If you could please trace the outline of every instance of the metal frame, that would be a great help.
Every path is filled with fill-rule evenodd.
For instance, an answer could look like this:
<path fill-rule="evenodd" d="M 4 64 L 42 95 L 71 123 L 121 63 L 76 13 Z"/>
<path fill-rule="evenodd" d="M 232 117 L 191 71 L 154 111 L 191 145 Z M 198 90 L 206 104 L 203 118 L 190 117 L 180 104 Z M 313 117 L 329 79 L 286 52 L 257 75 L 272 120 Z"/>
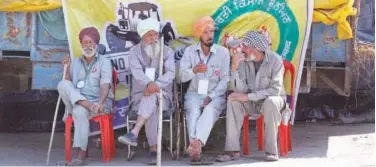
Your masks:
<path fill-rule="evenodd" d="M 172 123 L 173 113 L 172 111 L 169 117 L 169 119 L 163 119 L 163 122 L 169 122 L 170 124 L 170 154 L 172 158 L 176 158 L 175 157 L 173 153 L 173 142 Z M 135 152 L 131 150 L 131 146 L 129 145 L 128 144 L 127 149 L 128 149 L 127 158 L 128 161 L 132 160 L 135 154 Z M 136 120 L 130 120 L 128 116 L 127 115 L 127 120 L 126 118 L 127 123 L 125 124 L 127 124 L 126 129 L 127 129 L 127 133 L 129 133 L 131 128 L 129 128 L 131 123 L 135 124 L 136 122 Z M 129 109 L 128 111 L 130 111 Z"/>
<path fill-rule="evenodd" d="M 167 111 L 170 111 L 169 115 L 170 114 L 168 119 L 163 119 L 163 122 L 169 122 L 170 124 L 170 154 L 173 159 L 179 157 L 178 152 L 176 157 L 174 154 L 173 149 L 173 126 L 172 128 L 174 112 L 178 112 L 179 111 L 174 111 L 175 108 L 173 108 L 178 106 L 177 103 L 178 103 L 175 98 L 177 95 L 175 89 L 176 91 L 176 84 L 174 80 L 173 83 L 173 94 L 173 107 L 168 109 Z M 129 119 L 129 115 L 127 115 L 126 121 L 126 125 L 127 133 L 129 133 L 131 128 L 130 127 L 131 123 L 134 124 L 136 123 L 136 120 L 133 120 Z M 132 160 L 135 155 L 135 151 L 132 151 L 130 144 L 129 146 L 128 144 L 127 149 L 128 149 L 127 158 L 128 161 Z M 131 88 L 132 82 L 132 78 L 130 78 L 130 90 Z M 180 136 L 177 136 L 177 139 L 180 143 Z M 129 112 L 133 112 L 132 110 L 128 110 L 127 113 Z M 129 96 L 129 99 L 131 99 L 131 96 Z M 180 126 L 178 126 L 178 128 L 179 130 Z M 179 149 L 179 147 L 176 148 Z M 177 145 L 179 144 L 178 142 Z"/>
<path fill-rule="evenodd" d="M 183 125 L 184 141 L 184 156 L 186 155 L 187 143 L 187 133 L 186 120 L 185 113 L 183 113 Z M 217 120 L 218 121 L 219 119 L 226 118 L 226 115 L 222 116 L 224 115 L 220 116 Z M 226 109 L 222 111 L 222 112 L 226 110 Z"/>

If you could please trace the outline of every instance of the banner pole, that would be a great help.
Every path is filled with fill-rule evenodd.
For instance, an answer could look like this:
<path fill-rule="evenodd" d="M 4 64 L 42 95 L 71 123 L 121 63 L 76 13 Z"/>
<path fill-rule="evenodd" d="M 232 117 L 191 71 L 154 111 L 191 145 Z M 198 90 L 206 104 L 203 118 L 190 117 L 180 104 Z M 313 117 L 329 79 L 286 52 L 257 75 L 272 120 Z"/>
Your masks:
<path fill-rule="evenodd" d="M 158 137 L 157 154 L 157 166 L 161 166 L 161 158 L 162 140 L 162 130 L 163 122 L 162 118 L 163 114 L 163 105 L 162 107 L 163 101 L 163 93 L 162 88 L 159 93 L 159 104 L 158 121 Z M 160 58 L 159 71 L 159 75 L 158 77 L 163 75 L 163 61 L 164 53 L 163 55 L 164 49 L 164 38 L 162 35 L 161 40 L 161 47 Z"/>
<path fill-rule="evenodd" d="M 52 147 L 53 141 L 55 130 L 57 115 L 61 99 L 61 97 L 59 94 L 55 110 L 55 114 L 54 114 L 52 130 L 50 138 L 49 146 L 47 155 L 46 164 L 47 165 L 49 165 L 50 155 Z M 67 65 L 64 65 L 63 77 L 62 80 L 65 80 L 66 73 L 67 67 Z"/>

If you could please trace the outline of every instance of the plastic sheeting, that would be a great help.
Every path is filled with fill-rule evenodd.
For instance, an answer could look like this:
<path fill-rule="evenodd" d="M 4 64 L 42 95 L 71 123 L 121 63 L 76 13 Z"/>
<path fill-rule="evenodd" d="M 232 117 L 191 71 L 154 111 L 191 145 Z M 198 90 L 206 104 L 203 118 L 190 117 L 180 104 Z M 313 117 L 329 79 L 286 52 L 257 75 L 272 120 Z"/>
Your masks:
<path fill-rule="evenodd" d="M 0 11 L 11 12 L 35 12 L 49 10 L 56 9 L 62 6 L 61 0 L 0 0 Z"/>
<path fill-rule="evenodd" d="M 342 5 L 349 1 L 350 0 L 315 0 L 314 3 L 314 8 L 317 9 L 332 9 L 336 8 L 341 5 Z"/>
<path fill-rule="evenodd" d="M 48 11 L 42 11 L 38 13 L 39 18 L 41 23 L 48 33 L 54 38 L 60 40 L 67 40 L 67 34 L 65 28 L 64 19 L 64 15 L 61 7 L 59 9 Z"/>
<path fill-rule="evenodd" d="M 321 22 L 327 25 L 331 25 L 337 23 L 337 29 L 338 39 L 343 40 L 353 38 L 352 30 L 350 25 L 348 21 L 346 20 L 348 16 L 356 15 L 357 12 L 355 8 L 352 7 L 354 3 L 354 0 L 330 0 L 332 1 L 324 0 L 315 0 L 315 6 L 313 16 L 313 22 Z"/>

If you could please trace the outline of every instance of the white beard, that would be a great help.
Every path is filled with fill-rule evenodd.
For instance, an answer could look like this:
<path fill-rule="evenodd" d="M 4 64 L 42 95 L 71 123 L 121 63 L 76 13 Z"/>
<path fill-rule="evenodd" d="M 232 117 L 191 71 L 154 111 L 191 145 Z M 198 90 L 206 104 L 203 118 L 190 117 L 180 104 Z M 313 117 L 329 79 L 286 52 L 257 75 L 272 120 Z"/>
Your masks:
<path fill-rule="evenodd" d="M 244 60 L 250 62 L 255 60 L 256 58 L 257 57 L 253 54 L 250 55 Z"/>
<path fill-rule="evenodd" d="M 85 57 L 89 57 L 89 58 L 94 56 L 96 52 L 96 48 L 82 48 L 82 52 Z"/>
<path fill-rule="evenodd" d="M 155 59 L 159 58 L 161 48 L 160 46 L 160 42 L 158 41 L 154 42 L 156 43 L 150 44 L 146 44 L 145 43 L 144 50 L 147 56 L 151 58 L 151 59 Z"/>

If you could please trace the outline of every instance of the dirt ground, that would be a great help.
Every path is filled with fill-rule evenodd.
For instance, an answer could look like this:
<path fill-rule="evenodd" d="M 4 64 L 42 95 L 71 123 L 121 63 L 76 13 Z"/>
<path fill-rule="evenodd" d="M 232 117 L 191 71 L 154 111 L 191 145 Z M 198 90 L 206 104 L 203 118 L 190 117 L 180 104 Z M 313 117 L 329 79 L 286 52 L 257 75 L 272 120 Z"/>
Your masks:
<path fill-rule="evenodd" d="M 371 166 L 375 166 L 375 124 L 362 124 L 352 125 L 334 126 L 329 123 L 321 122 L 319 123 L 299 123 L 293 126 L 293 151 L 289 153 L 288 157 L 282 158 L 277 162 L 268 163 L 262 160 L 263 153 L 256 149 L 256 139 L 254 131 L 251 132 L 252 137 L 250 138 L 252 150 L 251 157 L 243 158 L 236 161 L 225 163 L 215 163 L 214 166 L 246 166 L 251 165 L 255 167 L 281 166 L 341 166 L 339 167 L 356 166 L 362 167 Z M 2 133 L 0 136 L 0 165 L 34 166 L 45 165 L 46 158 L 50 133 Z M 116 158 L 107 164 L 101 161 L 101 151 L 95 147 L 92 142 L 89 151 L 90 166 L 144 166 L 147 159 L 146 151 L 141 149 L 137 150 L 135 158 L 131 161 L 126 161 L 126 149 L 117 148 L 116 153 Z M 56 165 L 58 161 L 64 160 L 64 133 L 56 133 L 50 161 L 50 165 Z M 178 161 L 172 160 L 169 156 L 166 150 L 163 156 L 162 165 L 171 166 L 188 166 L 189 158 L 182 158 Z M 212 154 L 208 156 L 216 156 Z"/>

